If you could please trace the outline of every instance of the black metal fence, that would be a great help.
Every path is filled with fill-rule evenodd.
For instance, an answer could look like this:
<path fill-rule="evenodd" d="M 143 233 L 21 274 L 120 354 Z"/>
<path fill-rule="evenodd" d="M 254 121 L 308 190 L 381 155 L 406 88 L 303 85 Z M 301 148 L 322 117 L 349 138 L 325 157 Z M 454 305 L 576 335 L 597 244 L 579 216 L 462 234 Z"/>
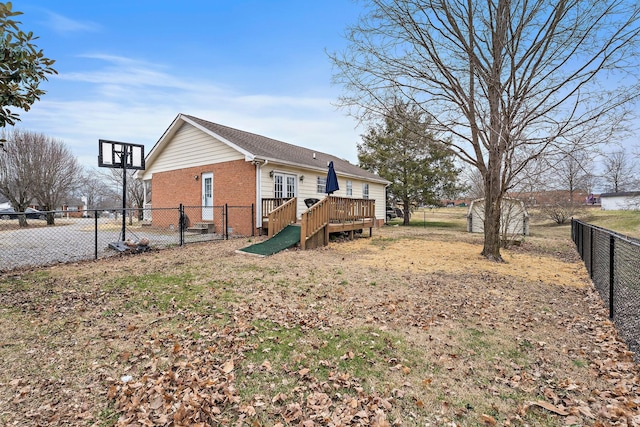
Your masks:
<path fill-rule="evenodd" d="M 635 355 L 636 361 L 640 361 L 640 241 L 608 230 L 576 220 L 572 220 L 572 238 L 592 280 L 609 310 L 609 317 L 614 320 L 617 329 Z"/>
<path fill-rule="evenodd" d="M 26 227 L 15 216 L 0 218 L 0 271 L 7 271 L 22 267 L 30 267 L 108 257 L 127 251 L 131 252 L 179 246 L 192 243 L 253 236 L 256 230 L 254 206 L 181 206 L 174 208 L 149 208 L 94 210 L 85 210 L 81 212 L 61 211 L 50 211 L 24 216 Z M 53 217 L 54 225 L 47 224 L 47 216 Z"/>

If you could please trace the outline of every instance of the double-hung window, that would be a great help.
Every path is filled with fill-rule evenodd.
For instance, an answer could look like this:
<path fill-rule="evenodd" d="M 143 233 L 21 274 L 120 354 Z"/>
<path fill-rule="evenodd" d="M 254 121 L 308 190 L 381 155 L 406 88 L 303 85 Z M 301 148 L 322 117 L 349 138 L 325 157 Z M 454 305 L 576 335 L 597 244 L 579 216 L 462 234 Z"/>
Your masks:
<path fill-rule="evenodd" d="M 326 189 L 326 177 L 317 176 L 317 193 L 325 193 Z"/>

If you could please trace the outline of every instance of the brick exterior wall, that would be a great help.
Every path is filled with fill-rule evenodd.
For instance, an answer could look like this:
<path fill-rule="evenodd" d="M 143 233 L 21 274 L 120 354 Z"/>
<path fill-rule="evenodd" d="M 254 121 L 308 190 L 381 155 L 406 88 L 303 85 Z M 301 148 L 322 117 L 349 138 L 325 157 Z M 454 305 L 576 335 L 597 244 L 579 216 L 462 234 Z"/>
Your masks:
<path fill-rule="evenodd" d="M 202 205 L 202 173 L 213 172 L 213 189 L 214 223 L 216 223 L 216 232 L 222 232 L 221 214 L 222 208 L 225 204 L 229 205 L 229 226 L 234 234 L 251 235 L 251 211 L 230 208 L 234 206 L 241 206 L 246 207 L 256 203 L 256 187 L 255 166 L 249 162 L 242 160 L 233 161 L 170 171 L 154 173 L 152 179 L 152 209 L 163 208 L 177 208 L 181 203 L 186 207 L 198 207 Z M 171 219 L 164 219 L 154 211 L 153 218 L 153 226 L 168 227 L 176 222 Z M 200 209 L 188 209 L 187 214 L 191 223 L 202 221 Z"/>

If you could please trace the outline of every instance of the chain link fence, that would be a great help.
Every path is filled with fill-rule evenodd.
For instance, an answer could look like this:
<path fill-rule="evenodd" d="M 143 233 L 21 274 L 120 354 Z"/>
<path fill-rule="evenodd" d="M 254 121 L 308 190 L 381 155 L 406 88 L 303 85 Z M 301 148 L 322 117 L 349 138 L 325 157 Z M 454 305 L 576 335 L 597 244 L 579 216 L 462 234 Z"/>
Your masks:
<path fill-rule="evenodd" d="M 172 247 L 193 243 L 255 236 L 255 206 L 181 206 L 174 208 L 159 208 L 88 210 L 74 212 L 66 211 L 42 211 L 36 216 L 23 216 L 22 221 L 15 216 L 0 218 L 0 271 L 7 271 L 23 267 L 32 267 L 108 257 L 119 254 Z M 53 225 L 47 223 L 47 216 L 54 219 Z"/>
<path fill-rule="evenodd" d="M 603 300 L 609 309 L 609 316 L 615 323 L 617 329 L 635 355 L 636 362 L 640 362 L 640 241 L 605 229 L 576 220 L 572 220 L 572 238 L 592 280 Z"/>

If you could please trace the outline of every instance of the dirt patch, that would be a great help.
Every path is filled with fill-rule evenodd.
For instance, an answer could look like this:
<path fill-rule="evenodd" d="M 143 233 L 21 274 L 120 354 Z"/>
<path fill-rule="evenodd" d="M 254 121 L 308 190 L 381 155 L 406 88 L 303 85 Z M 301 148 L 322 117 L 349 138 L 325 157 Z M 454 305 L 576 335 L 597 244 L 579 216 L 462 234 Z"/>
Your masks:
<path fill-rule="evenodd" d="M 417 273 L 444 273 L 448 274 L 489 273 L 562 286 L 585 286 L 590 282 L 582 264 L 564 262 L 556 258 L 533 253 L 521 253 L 503 249 L 502 253 L 505 263 L 491 263 L 479 254 L 482 249 L 481 245 L 462 242 L 444 241 L 405 238 L 393 241 L 386 241 L 382 238 L 374 238 L 373 243 L 364 239 L 360 239 L 335 246 L 335 250 L 340 253 L 357 253 L 360 257 L 360 263 L 370 267 Z"/>
<path fill-rule="evenodd" d="M 489 263 L 478 256 L 481 248 L 477 237 L 451 231 L 386 227 L 374 231 L 374 237 L 331 243 L 328 247 L 310 251 L 289 250 L 264 259 L 235 254 L 248 240 L 208 243 L 105 260 L 8 273 L 0 277 L 0 424 L 7 425 L 328 425 L 434 425 L 451 426 L 504 425 L 635 425 L 640 422 L 637 368 L 617 334 L 569 243 L 530 240 L 516 249 L 503 251 L 507 264 Z"/>

